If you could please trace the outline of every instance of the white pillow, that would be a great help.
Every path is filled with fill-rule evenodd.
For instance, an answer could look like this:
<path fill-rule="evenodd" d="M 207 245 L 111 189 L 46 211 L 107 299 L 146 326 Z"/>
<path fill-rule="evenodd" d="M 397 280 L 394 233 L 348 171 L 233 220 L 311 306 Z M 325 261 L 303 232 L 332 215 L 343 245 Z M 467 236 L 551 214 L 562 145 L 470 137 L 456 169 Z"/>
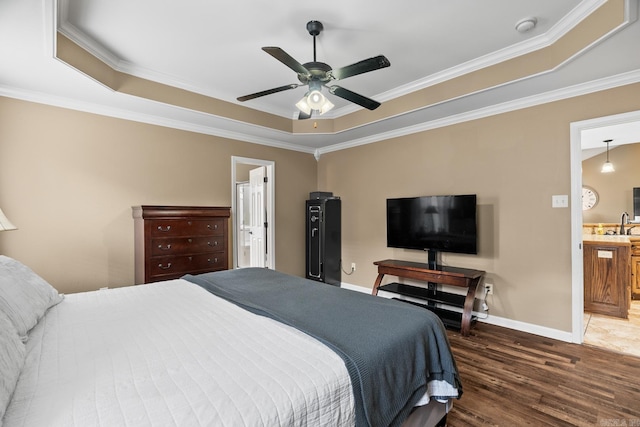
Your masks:
<path fill-rule="evenodd" d="M 0 425 L 3 417 L 12 395 L 25 360 L 25 346 L 20 339 L 14 326 L 7 316 L 0 310 Z"/>
<path fill-rule="evenodd" d="M 0 255 L 0 311 L 4 312 L 12 322 L 21 340 L 26 341 L 28 331 L 33 328 L 48 309 L 64 299 L 52 286 L 22 263 L 6 256 Z"/>

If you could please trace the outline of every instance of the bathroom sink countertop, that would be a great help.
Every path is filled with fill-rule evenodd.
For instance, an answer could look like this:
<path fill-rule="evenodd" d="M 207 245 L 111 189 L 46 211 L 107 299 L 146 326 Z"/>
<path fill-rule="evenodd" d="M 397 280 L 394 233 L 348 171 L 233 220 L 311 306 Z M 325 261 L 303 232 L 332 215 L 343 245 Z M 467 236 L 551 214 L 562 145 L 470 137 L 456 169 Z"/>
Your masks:
<path fill-rule="evenodd" d="M 583 234 L 583 241 L 597 242 L 617 244 L 629 244 L 631 239 L 632 238 L 636 239 L 640 236 L 628 235 L 603 235 Z"/>

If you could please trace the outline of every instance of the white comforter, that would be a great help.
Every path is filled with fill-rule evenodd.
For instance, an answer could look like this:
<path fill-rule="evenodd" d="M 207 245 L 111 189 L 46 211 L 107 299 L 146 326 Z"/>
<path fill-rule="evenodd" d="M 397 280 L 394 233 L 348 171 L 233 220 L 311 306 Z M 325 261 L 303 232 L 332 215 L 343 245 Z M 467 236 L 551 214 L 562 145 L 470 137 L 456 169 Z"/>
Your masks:
<path fill-rule="evenodd" d="M 67 295 L 64 301 L 51 309 L 29 335 L 27 361 L 4 419 L 4 426 L 202 426 L 332 426 L 353 425 L 353 398 L 349 376 L 341 358 L 318 341 L 296 330 L 269 319 L 252 314 L 210 294 L 199 287 L 183 280 L 174 280 L 155 284 Z"/>

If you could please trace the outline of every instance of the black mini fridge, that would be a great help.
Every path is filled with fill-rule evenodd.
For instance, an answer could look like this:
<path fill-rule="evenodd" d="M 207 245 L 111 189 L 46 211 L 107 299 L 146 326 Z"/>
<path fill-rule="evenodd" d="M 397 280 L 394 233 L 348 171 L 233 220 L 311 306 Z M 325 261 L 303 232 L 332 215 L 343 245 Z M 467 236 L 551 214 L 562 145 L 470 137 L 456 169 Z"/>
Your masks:
<path fill-rule="evenodd" d="M 332 193 L 311 193 L 310 198 L 306 203 L 306 278 L 333 285 L 340 286 L 341 276 L 341 198 L 330 195 Z"/>

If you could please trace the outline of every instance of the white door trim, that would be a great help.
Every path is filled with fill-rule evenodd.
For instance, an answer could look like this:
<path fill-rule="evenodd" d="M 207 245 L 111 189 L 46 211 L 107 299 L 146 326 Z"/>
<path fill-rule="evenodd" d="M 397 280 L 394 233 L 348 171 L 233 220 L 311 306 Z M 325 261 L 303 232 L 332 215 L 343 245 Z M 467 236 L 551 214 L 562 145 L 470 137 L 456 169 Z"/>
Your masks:
<path fill-rule="evenodd" d="M 275 269 L 275 162 L 267 160 L 247 158 L 245 157 L 231 156 L 231 190 L 232 210 L 231 215 L 233 224 L 231 229 L 234 230 L 232 239 L 233 245 L 232 257 L 233 269 L 237 268 L 237 262 L 238 252 L 235 228 L 237 223 L 236 212 L 236 199 L 235 195 L 236 189 L 236 169 L 238 164 L 245 164 L 259 166 L 265 166 L 267 178 L 267 195 L 266 206 L 268 226 L 267 231 L 267 243 L 266 248 L 267 252 L 266 263 L 266 268 Z"/>
<path fill-rule="evenodd" d="M 584 316 L 584 291 L 582 233 L 582 204 L 581 200 L 582 194 L 581 190 L 582 184 L 582 159 L 581 148 L 582 132 L 596 128 L 640 121 L 640 110 L 626 113 L 575 122 L 570 124 L 571 202 L 571 227 L 572 281 L 572 340 L 576 343 L 583 343 L 584 328 L 583 324 Z"/>

